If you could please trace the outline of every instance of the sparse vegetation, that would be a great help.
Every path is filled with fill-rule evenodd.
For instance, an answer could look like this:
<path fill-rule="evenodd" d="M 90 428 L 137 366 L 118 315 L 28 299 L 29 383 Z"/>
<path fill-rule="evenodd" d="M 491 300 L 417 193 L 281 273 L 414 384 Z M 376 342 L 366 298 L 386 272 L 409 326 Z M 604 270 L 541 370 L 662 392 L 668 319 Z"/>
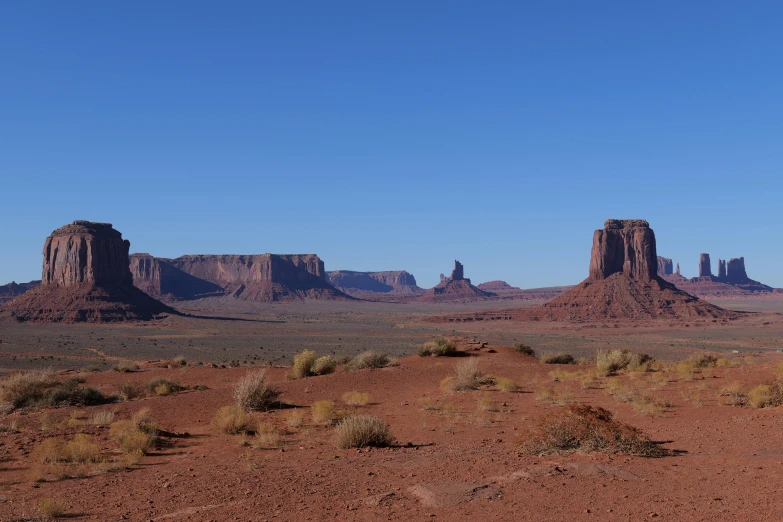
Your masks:
<path fill-rule="evenodd" d="M 457 349 L 455 344 L 444 337 L 440 337 L 432 341 L 426 342 L 418 351 L 418 355 L 423 357 L 428 356 L 451 356 L 457 354 Z"/>
<path fill-rule="evenodd" d="M 303 410 L 296 409 L 292 410 L 286 414 L 286 423 L 288 427 L 293 428 L 297 428 L 301 427 L 304 423 L 304 419 L 305 415 Z"/>
<path fill-rule="evenodd" d="M 160 378 L 156 378 L 147 383 L 147 392 L 159 396 L 164 396 L 184 389 L 184 387 L 175 382 Z"/>
<path fill-rule="evenodd" d="M 250 443 L 252 447 L 270 449 L 279 447 L 281 442 L 281 435 L 279 430 L 272 424 L 264 422 L 260 422 L 256 427 L 254 440 Z"/>
<path fill-rule="evenodd" d="M 632 352 L 628 350 L 598 350 L 596 357 L 596 369 L 599 375 L 603 377 L 614 375 L 619 371 L 628 368 L 638 371 L 646 371 L 646 363 L 652 360 L 647 354 Z"/>
<path fill-rule="evenodd" d="M 80 405 L 92 405 L 105 403 L 111 401 L 97 389 L 79 387 L 79 378 L 68 379 L 62 382 L 52 370 L 40 370 L 31 372 L 15 373 L 0 381 L 0 412 L 9 413 L 17 409 L 28 407 L 54 407 Z"/>
<path fill-rule="evenodd" d="M 533 356 L 535 356 L 535 352 L 533 348 L 530 346 L 520 342 L 514 344 L 514 349 L 518 352 L 528 355 Z"/>
<path fill-rule="evenodd" d="M 181 356 L 177 356 L 172 359 L 172 365 L 175 366 L 184 366 L 188 365 L 187 360 L 184 356 L 180 355 Z"/>
<path fill-rule="evenodd" d="M 490 397 L 486 396 L 480 398 L 477 402 L 477 407 L 480 411 L 489 412 L 495 412 L 499 411 L 499 407 L 496 401 L 495 401 Z"/>
<path fill-rule="evenodd" d="M 212 420 L 212 426 L 217 432 L 228 434 L 233 434 L 246 433 L 252 429 L 251 420 L 249 416 L 244 409 L 237 405 L 223 406 L 218 410 Z"/>
<path fill-rule="evenodd" d="M 357 415 L 344 418 L 335 428 L 334 438 L 336 446 L 341 449 L 368 447 L 383 447 L 391 445 L 394 441 L 387 424 L 377 417 L 366 415 Z"/>
<path fill-rule="evenodd" d="M 780 406 L 783 402 L 783 385 L 778 382 L 770 384 L 762 384 L 755 387 L 747 392 L 747 404 L 755 408 L 762 408 Z"/>
<path fill-rule="evenodd" d="M 334 372 L 338 362 L 328 355 L 319 358 L 314 350 L 305 350 L 294 356 L 292 366 L 290 372 L 286 375 L 290 379 L 300 379 L 318 375 L 324 375 Z"/>
<path fill-rule="evenodd" d="M 38 508 L 42 516 L 46 519 L 52 519 L 64 517 L 65 511 L 63 504 L 59 500 L 51 498 L 44 498 L 39 501 Z"/>
<path fill-rule="evenodd" d="M 499 390 L 506 392 L 515 392 L 519 390 L 519 386 L 513 379 L 509 378 L 499 377 L 495 377 L 495 383 Z"/>
<path fill-rule="evenodd" d="M 335 403 L 328 400 L 315 401 L 311 406 L 311 413 L 313 421 L 317 424 L 329 424 L 333 423 L 335 416 Z"/>
<path fill-rule="evenodd" d="M 139 365 L 135 362 L 130 360 L 120 360 L 112 369 L 118 372 L 126 373 L 138 371 L 140 369 Z"/>
<path fill-rule="evenodd" d="M 457 363 L 455 367 L 455 375 L 442 382 L 442 387 L 450 391 L 463 391 L 474 390 L 483 384 L 490 382 L 489 379 L 485 379 L 483 372 L 479 369 L 477 359 L 471 358 Z"/>
<path fill-rule="evenodd" d="M 536 401 L 548 404 L 566 405 L 574 402 L 574 398 L 573 393 L 569 390 L 557 391 L 554 387 L 546 386 L 538 390 L 535 396 Z"/>
<path fill-rule="evenodd" d="M 138 382 L 125 382 L 118 385 L 118 397 L 123 401 L 128 401 L 145 396 L 146 392 L 144 386 Z"/>
<path fill-rule="evenodd" d="M 575 364 L 576 362 L 575 358 L 570 354 L 566 353 L 548 354 L 545 353 L 540 356 L 540 361 L 544 364 Z"/>
<path fill-rule="evenodd" d="M 315 361 L 312 368 L 312 373 L 315 375 L 325 375 L 333 373 L 337 366 L 337 361 L 329 355 L 318 357 Z"/>
<path fill-rule="evenodd" d="M 99 425 L 108 425 L 114 422 L 115 416 L 115 412 L 107 410 L 103 410 L 94 413 L 91 419 L 92 424 Z"/>
<path fill-rule="evenodd" d="M 265 370 L 258 370 L 247 373 L 236 385 L 234 391 L 234 398 L 237 406 L 246 411 L 268 410 L 277 404 L 280 396 L 280 392 L 267 382 Z"/>
<path fill-rule="evenodd" d="M 649 457 L 660 457 L 668 455 L 668 451 L 658 446 L 638 429 L 614 420 L 610 412 L 602 408 L 583 405 L 570 405 L 543 418 L 536 427 L 523 434 L 520 438 L 520 449 L 523 454 L 532 455 L 545 455 L 556 453 L 579 451 L 585 453 L 599 451 Z"/>
<path fill-rule="evenodd" d="M 350 391 L 352 392 L 347 392 L 342 396 L 342 400 L 346 405 L 351 406 L 363 406 L 369 404 L 371 400 L 371 394 L 364 392 L 365 393 L 354 391 Z"/>
<path fill-rule="evenodd" d="M 349 361 L 345 366 L 346 370 L 376 369 L 389 366 L 393 363 L 386 353 L 370 350 L 361 353 Z"/>
<path fill-rule="evenodd" d="M 720 391 L 721 404 L 729 406 L 743 406 L 747 404 L 748 400 L 746 394 L 743 393 L 741 384 L 737 381 L 732 382 Z"/>
<path fill-rule="evenodd" d="M 423 410 L 437 410 L 438 408 L 437 402 L 431 397 L 427 396 L 417 399 L 417 406 Z"/>

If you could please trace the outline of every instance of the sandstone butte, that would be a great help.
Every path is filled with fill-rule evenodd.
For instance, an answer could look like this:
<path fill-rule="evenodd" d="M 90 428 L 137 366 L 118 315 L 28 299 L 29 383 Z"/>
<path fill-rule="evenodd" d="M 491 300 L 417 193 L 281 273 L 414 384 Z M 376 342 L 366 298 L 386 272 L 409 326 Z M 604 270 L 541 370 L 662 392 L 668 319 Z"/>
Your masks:
<path fill-rule="evenodd" d="M 470 279 L 464 277 L 464 267 L 460 262 L 455 260 L 455 265 L 450 278 L 441 277 L 441 283 L 429 290 L 416 300 L 424 302 L 464 302 L 479 301 L 497 298 L 497 295 L 491 292 L 484 291 L 472 285 Z"/>
<path fill-rule="evenodd" d="M 710 258 L 709 254 L 701 254 L 699 262 L 699 276 L 688 279 L 679 274 L 679 270 L 673 274 L 666 274 L 659 271 L 659 275 L 668 282 L 675 284 L 679 289 L 701 297 L 739 298 L 744 296 L 763 295 L 770 295 L 777 292 L 774 288 L 749 278 L 746 270 L 744 257 L 734 258 L 727 261 L 722 259 L 718 259 L 718 275 L 712 275 Z"/>
<path fill-rule="evenodd" d="M 333 287 L 327 280 L 323 261 L 315 254 L 286 255 L 272 254 L 244 255 L 186 255 L 174 259 L 156 258 L 147 254 L 133 254 L 131 258 L 131 268 L 135 285 L 152 296 L 175 300 L 217 296 L 224 296 L 242 300 L 266 302 L 308 299 L 351 299 L 347 295 Z"/>
<path fill-rule="evenodd" d="M 415 277 L 407 271 L 388 271 L 362 272 L 345 270 L 327 271 L 327 280 L 339 290 L 350 295 L 357 296 L 382 294 L 411 295 L 421 294 L 425 291 L 418 286 Z"/>
<path fill-rule="evenodd" d="M 111 224 L 85 221 L 75 221 L 56 230 L 46 239 L 43 250 L 42 280 L 40 285 L 5 304 L 2 309 L 2 315 L 12 317 L 19 321 L 60 322 L 105 322 L 152 319 L 159 314 L 173 313 L 173 310 L 136 288 L 129 267 L 129 241 L 122 238 L 122 234 L 113 228 Z"/>

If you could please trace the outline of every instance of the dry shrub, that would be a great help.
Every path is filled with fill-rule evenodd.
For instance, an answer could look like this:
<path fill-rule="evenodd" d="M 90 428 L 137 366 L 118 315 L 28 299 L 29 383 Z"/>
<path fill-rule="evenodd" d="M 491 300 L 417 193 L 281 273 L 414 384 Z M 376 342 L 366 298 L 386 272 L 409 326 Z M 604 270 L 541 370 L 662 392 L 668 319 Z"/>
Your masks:
<path fill-rule="evenodd" d="M 65 509 L 62 503 L 58 500 L 51 498 L 44 498 L 39 501 L 38 508 L 42 516 L 46 519 L 51 519 L 63 517 L 65 513 Z"/>
<path fill-rule="evenodd" d="M 175 366 L 186 366 L 187 364 L 187 360 L 184 356 L 180 355 L 181 356 L 177 356 L 172 359 L 172 365 Z"/>
<path fill-rule="evenodd" d="M 670 453 L 652 442 L 649 437 L 636 428 L 613 420 L 611 413 L 603 408 L 584 405 L 569 405 L 544 417 L 535 428 L 531 429 L 520 437 L 520 449 L 523 454 L 532 455 L 546 455 L 556 453 L 579 451 L 585 453 L 597 451 L 626 454 L 647 457 L 662 457 Z"/>
<path fill-rule="evenodd" d="M 313 375 L 312 368 L 317 358 L 316 352 L 312 350 L 305 350 L 294 356 L 291 370 L 288 374 L 287 377 L 291 379 L 301 379 Z"/>
<path fill-rule="evenodd" d="M 437 402 L 431 397 L 426 396 L 418 399 L 417 402 L 418 407 L 425 411 L 430 410 L 437 410 L 438 408 Z"/>
<path fill-rule="evenodd" d="M 444 337 L 440 337 L 432 341 L 426 342 L 418 351 L 418 356 L 453 356 L 458 352 L 455 344 Z"/>
<path fill-rule="evenodd" d="M 0 380 L 0 412 L 9 413 L 14 410 L 26 407 L 54 407 L 68 405 L 92 405 L 108 402 L 108 398 L 94 388 L 80 388 L 79 384 L 83 381 L 77 377 L 61 381 L 52 370 L 39 370 L 12 374 L 4 379 Z"/>
<path fill-rule="evenodd" d="M 655 372 L 650 375 L 649 380 L 652 385 L 657 388 L 660 388 L 666 385 L 669 381 L 669 377 L 665 373 L 661 372 Z"/>
<path fill-rule="evenodd" d="M 558 354 L 545 353 L 540 356 L 540 361 L 544 364 L 575 364 L 576 362 L 575 358 L 571 354 L 565 353 L 556 353 Z"/>
<path fill-rule="evenodd" d="M 276 448 L 280 446 L 281 440 L 281 435 L 279 430 L 273 425 L 269 423 L 260 422 L 257 426 L 254 438 L 250 445 L 255 448 Z"/>
<path fill-rule="evenodd" d="M 743 392 L 741 383 L 737 381 L 732 382 L 720 391 L 720 400 L 721 404 L 729 406 L 742 406 L 747 405 L 748 399 L 745 393 Z"/>
<path fill-rule="evenodd" d="M 602 382 L 598 375 L 598 372 L 595 370 L 589 370 L 582 375 L 580 379 L 580 387 L 583 389 L 595 389 L 600 387 Z"/>
<path fill-rule="evenodd" d="M 101 411 L 98 411 L 94 413 L 91 419 L 91 424 L 102 425 L 108 425 L 114 422 L 115 415 L 114 411 L 105 410 Z"/>
<path fill-rule="evenodd" d="M 747 404 L 755 408 L 775 407 L 783 404 L 783 384 L 776 382 L 772 384 L 765 384 L 759 385 L 747 392 Z"/>
<path fill-rule="evenodd" d="M 460 362 L 455 365 L 455 375 L 449 385 L 451 391 L 461 391 L 474 390 L 484 383 L 484 375 L 478 366 L 478 360 L 471 358 Z"/>
<path fill-rule="evenodd" d="M 535 356 L 535 352 L 532 347 L 523 343 L 519 342 L 514 344 L 514 349 L 518 352 L 528 355 L 533 356 Z"/>
<path fill-rule="evenodd" d="M 335 403 L 328 400 L 315 401 L 311 406 L 311 413 L 313 421 L 318 424 L 333 424 L 335 417 Z"/>
<path fill-rule="evenodd" d="M 347 392 L 342 396 L 342 400 L 346 405 L 353 406 L 363 406 L 369 404 L 371 400 L 371 394 L 364 392 L 350 391 L 352 392 Z"/>
<path fill-rule="evenodd" d="M 291 428 L 298 428 L 304 424 L 304 418 L 305 416 L 304 411 L 296 409 L 298 410 L 292 410 L 286 414 L 286 425 Z"/>
<path fill-rule="evenodd" d="M 565 370 L 560 368 L 556 368 L 555 370 L 549 372 L 549 376 L 553 382 L 566 381 L 575 379 L 580 378 L 583 374 L 579 371 L 569 372 Z"/>
<path fill-rule="evenodd" d="M 133 361 L 129 360 L 120 360 L 112 369 L 115 371 L 125 373 L 134 372 L 139 370 L 139 365 Z"/>
<path fill-rule="evenodd" d="M 348 362 L 345 367 L 347 370 L 374 369 L 390 366 L 392 362 L 388 355 L 382 352 L 369 350 L 359 354 Z"/>
<path fill-rule="evenodd" d="M 231 434 L 245 433 L 252 430 L 251 419 L 244 409 L 236 405 L 231 405 L 222 407 L 217 411 L 211 422 L 213 429 L 221 433 Z"/>
<path fill-rule="evenodd" d="M 37 445 L 33 451 L 34 459 L 39 462 L 47 464 L 68 463 L 84 464 L 85 463 L 97 463 L 103 461 L 100 448 L 93 437 L 87 434 L 76 433 L 71 441 L 63 442 L 52 438 L 46 439 Z"/>
<path fill-rule="evenodd" d="M 110 436 L 116 440 L 123 451 L 127 454 L 139 457 L 150 452 L 156 441 L 160 430 L 159 426 L 151 419 L 148 409 L 144 408 L 135 413 L 130 419 L 117 421 L 111 424 L 110 429 Z"/>
<path fill-rule="evenodd" d="M 477 407 L 480 411 L 491 412 L 495 412 L 499 411 L 499 407 L 497 402 L 490 397 L 481 397 L 477 402 Z"/>
<path fill-rule="evenodd" d="M 156 378 L 147 383 L 147 391 L 155 395 L 162 396 L 168 395 L 174 392 L 180 391 L 185 388 L 177 383 L 161 378 Z"/>
<path fill-rule="evenodd" d="M 598 350 L 596 357 L 596 369 L 599 375 L 605 377 L 613 375 L 617 372 L 627 368 L 633 371 L 647 371 L 646 363 L 652 360 L 647 354 L 637 353 L 625 349 L 623 350 Z"/>
<path fill-rule="evenodd" d="M 334 436 L 336 446 L 341 449 L 368 447 L 383 447 L 391 445 L 394 441 L 387 424 L 377 417 L 366 415 L 357 415 L 344 418 L 335 428 Z"/>
<path fill-rule="evenodd" d="M 538 390 L 535 396 L 536 401 L 548 404 L 566 405 L 575 401 L 573 394 L 570 390 L 565 390 L 558 392 L 554 387 L 546 386 Z"/>
<path fill-rule="evenodd" d="M 268 383 L 265 370 L 258 370 L 247 374 L 236 384 L 234 391 L 234 398 L 238 407 L 246 411 L 268 410 L 278 404 L 280 392 Z"/>
<path fill-rule="evenodd" d="M 124 383 L 118 384 L 118 396 L 122 401 L 127 401 L 146 396 L 146 391 L 143 385 L 137 382 L 126 382 Z"/>
<path fill-rule="evenodd" d="M 513 379 L 509 378 L 499 377 L 495 377 L 495 383 L 499 390 L 506 392 L 515 392 L 519 390 L 519 386 Z"/>
<path fill-rule="evenodd" d="M 666 409 L 671 407 L 671 404 L 656 397 L 648 392 L 642 392 L 635 395 L 632 401 L 633 410 L 638 414 L 644 416 L 664 416 L 666 412 Z"/>
<path fill-rule="evenodd" d="M 314 362 L 312 368 L 312 373 L 315 375 L 325 375 L 333 373 L 337 366 L 337 361 L 330 356 L 326 355 L 318 358 Z"/>

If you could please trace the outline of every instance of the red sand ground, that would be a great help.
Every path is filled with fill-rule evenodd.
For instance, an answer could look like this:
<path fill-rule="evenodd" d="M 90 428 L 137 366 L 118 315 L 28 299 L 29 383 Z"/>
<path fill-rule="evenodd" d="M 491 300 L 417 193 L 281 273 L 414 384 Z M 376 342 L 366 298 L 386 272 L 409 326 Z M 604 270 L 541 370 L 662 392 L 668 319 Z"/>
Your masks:
<path fill-rule="evenodd" d="M 686 381 L 674 371 L 619 376 L 622 383 L 652 389 L 655 375 L 666 375 L 666 384 L 653 393 L 672 404 L 661 416 L 644 417 L 599 389 L 582 389 L 576 380 L 553 382 L 548 373 L 557 368 L 571 373 L 588 367 L 546 365 L 503 346 L 471 351 L 485 372 L 514 379 L 523 386 L 520 393 L 504 393 L 494 388 L 451 394 L 440 391 L 439 384 L 463 358 L 407 358 L 394 368 L 338 373 L 288 382 L 281 367 L 268 372 L 288 403 L 303 407 L 307 425 L 292 429 L 284 422 L 291 409 L 253 415 L 286 431 L 279 448 L 257 449 L 242 444 L 254 438 L 216 434 L 209 426 L 216 409 L 232 402 L 232 385 L 249 370 L 199 367 L 163 368 L 151 362 L 135 373 L 104 372 L 89 375 L 87 384 L 114 393 L 117 383 L 165 377 L 192 388 L 172 395 L 80 409 L 89 417 L 99 410 L 112 410 L 120 420 L 145 407 L 165 431 L 180 435 L 163 437 L 163 445 L 130 469 L 77 478 L 33 482 L 31 473 L 46 466 L 33 462 L 32 451 L 44 438 L 55 437 L 65 440 L 78 432 L 93 433 L 100 441 L 105 455 L 116 456 L 118 451 L 106 428 L 82 422 L 67 428 L 68 409 L 15 413 L 0 420 L 5 427 L 15 420 L 18 430 L 0 434 L 0 520 L 29 520 L 42 498 L 59 499 L 72 520 L 491 520 L 783 520 L 780 479 L 783 468 L 783 434 L 780 408 L 758 409 L 720 405 L 719 389 L 739 380 L 745 389 L 773 379 L 773 367 L 782 359 L 777 353 L 740 361 L 740 365 L 707 370 Z M 570 390 L 575 401 L 608 408 L 620 421 L 635 425 L 679 455 L 656 459 L 597 453 L 529 457 L 519 455 L 514 439 L 544 414 L 559 407 L 536 400 L 537 393 L 550 386 L 558 393 Z M 373 403 L 356 409 L 386 420 L 400 445 L 384 449 L 338 450 L 332 443 L 332 428 L 312 424 L 308 405 L 325 398 L 339 403 L 344 392 L 353 390 L 371 392 Z M 477 409 L 478 401 L 491 398 L 500 411 L 488 412 Z M 439 409 L 423 410 L 417 403 L 423 397 L 430 397 Z M 42 416 L 59 426 L 42 432 Z M 195 385 L 205 385 L 210 389 L 196 392 Z"/>

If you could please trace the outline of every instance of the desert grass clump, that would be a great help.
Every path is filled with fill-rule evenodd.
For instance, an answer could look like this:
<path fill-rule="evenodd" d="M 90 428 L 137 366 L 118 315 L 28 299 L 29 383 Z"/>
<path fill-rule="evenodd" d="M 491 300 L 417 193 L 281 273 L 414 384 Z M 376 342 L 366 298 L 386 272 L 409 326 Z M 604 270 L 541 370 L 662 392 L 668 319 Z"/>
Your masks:
<path fill-rule="evenodd" d="M 385 447 L 391 445 L 394 440 L 392 436 L 388 425 L 378 418 L 373 416 L 365 415 L 357 415 L 347 417 L 340 422 L 335 428 L 334 434 L 335 444 L 338 448 L 343 449 L 367 447 Z"/>
<path fill-rule="evenodd" d="M 421 409 L 426 411 L 435 410 L 439 409 L 437 402 L 433 398 L 428 396 L 424 396 L 417 400 L 417 406 Z"/>
<path fill-rule="evenodd" d="M 577 451 L 585 453 L 598 451 L 610 453 L 618 453 L 646 457 L 660 457 L 668 455 L 668 451 L 658 446 L 646 435 L 636 428 L 614 420 L 611 413 L 603 408 L 584 405 L 569 405 L 544 417 L 537 426 L 522 435 L 519 442 L 521 453 L 528 455 L 544 455 Z"/>
<path fill-rule="evenodd" d="M 313 421 L 317 424 L 333 424 L 335 417 L 335 405 L 334 401 L 324 400 L 314 402 L 311 406 L 311 413 Z"/>
<path fill-rule="evenodd" d="M 305 415 L 303 410 L 295 409 L 286 414 L 285 419 L 286 425 L 290 428 L 295 429 L 301 427 L 304 423 L 304 419 Z"/>
<path fill-rule="evenodd" d="M 90 435 L 81 433 L 76 433 L 71 441 L 64 442 L 51 438 L 44 440 L 34 448 L 33 453 L 35 460 L 47 464 L 69 463 L 74 464 L 97 463 L 104 461 L 101 450 L 94 437 Z"/>
<path fill-rule="evenodd" d="M 470 358 L 456 364 L 455 369 L 455 374 L 452 379 L 448 384 L 448 388 L 452 391 L 462 391 L 475 390 L 485 382 L 483 373 L 479 368 L 477 359 Z"/>
<path fill-rule="evenodd" d="M 96 411 L 91 418 L 90 423 L 97 425 L 109 425 L 114 422 L 115 416 L 115 412 L 108 410 Z"/>
<path fill-rule="evenodd" d="M 244 409 L 236 405 L 230 405 L 219 408 L 211 422 L 213 429 L 218 432 L 232 435 L 242 433 L 246 433 L 252 430 L 251 419 Z"/>
<path fill-rule="evenodd" d="M 147 383 L 147 391 L 152 394 L 159 396 L 165 396 L 184 389 L 184 387 L 177 383 L 161 378 L 156 378 Z"/>
<path fill-rule="evenodd" d="M 755 408 L 762 408 L 780 406 L 783 402 L 783 385 L 778 382 L 771 384 L 762 384 L 755 387 L 747 392 L 747 404 Z"/>
<path fill-rule="evenodd" d="M 530 346 L 520 342 L 514 344 L 514 348 L 517 352 L 532 356 L 535 356 L 535 352 L 533 348 Z"/>
<path fill-rule="evenodd" d="M 458 352 L 455 344 L 444 337 L 440 337 L 432 341 L 426 342 L 418 351 L 418 355 L 423 357 L 430 356 L 453 356 Z"/>
<path fill-rule="evenodd" d="M 477 402 L 477 409 L 484 412 L 496 412 L 500 410 L 498 403 L 490 397 L 486 396 L 480 398 Z"/>
<path fill-rule="evenodd" d="M 266 380 L 266 370 L 258 370 L 247 373 L 236 385 L 234 391 L 234 397 L 236 405 L 240 408 L 246 411 L 257 411 L 261 410 L 266 411 L 278 404 L 280 392 Z"/>
<path fill-rule="evenodd" d="M 597 370 L 589 370 L 580 376 L 579 382 L 581 389 L 595 389 L 600 388 L 602 382 L 598 374 Z"/>
<path fill-rule="evenodd" d="M 495 384 L 500 391 L 507 392 L 518 392 L 519 388 L 518 384 L 514 380 L 510 378 L 500 377 L 495 377 Z"/>
<path fill-rule="evenodd" d="M 337 362 L 334 358 L 328 355 L 317 358 L 314 362 L 311 370 L 314 375 L 325 375 L 330 374 L 334 372 L 337 366 Z"/>
<path fill-rule="evenodd" d="M 376 369 L 390 366 L 392 362 L 388 355 L 382 352 L 370 350 L 360 353 L 348 362 L 345 366 L 346 370 Z"/>
<path fill-rule="evenodd" d="M 252 447 L 260 449 L 269 449 L 278 448 L 281 443 L 281 435 L 279 430 L 272 424 L 264 422 L 260 422 L 257 426 L 255 432 L 255 436 L 253 440 L 250 444 Z"/>
<path fill-rule="evenodd" d="M 117 372 L 126 373 L 135 372 L 140 369 L 139 365 L 135 362 L 130 360 L 119 360 L 112 369 Z"/>
<path fill-rule="evenodd" d="M 743 392 L 741 383 L 738 381 L 734 381 L 729 384 L 720 391 L 720 401 L 722 405 L 731 406 L 745 406 L 748 402 L 747 395 Z"/>
<path fill-rule="evenodd" d="M 84 381 L 77 377 L 61 381 L 52 370 L 39 370 L 30 372 L 16 373 L 0 381 L 0 412 L 9 413 L 17 409 L 28 407 L 52 407 L 102 404 L 112 400 L 94 388 L 83 388 L 78 385 Z"/>
<path fill-rule="evenodd" d="M 157 439 L 160 429 L 158 425 L 151 418 L 148 409 L 144 408 L 135 413 L 130 419 L 124 420 L 116 421 L 110 425 L 110 435 L 119 445 L 123 452 L 137 459 L 151 451 Z"/>
<path fill-rule="evenodd" d="M 314 350 L 305 350 L 294 356 L 290 372 L 288 373 L 287 377 L 291 379 L 302 379 L 313 375 L 313 366 L 318 357 Z"/>
<path fill-rule="evenodd" d="M 545 353 L 540 356 L 540 361 L 544 364 L 575 364 L 576 362 L 575 358 L 571 354 L 565 353 L 556 353 L 558 354 Z"/>
<path fill-rule="evenodd" d="M 559 405 L 563 406 L 572 403 L 575 399 L 573 394 L 569 389 L 558 391 L 553 387 L 549 386 L 544 386 L 537 391 L 535 395 L 535 400 L 542 403 L 546 404 Z"/>
<path fill-rule="evenodd" d="M 171 360 L 172 366 L 187 366 L 188 363 L 186 358 L 184 356 L 180 355 L 175 357 Z"/>
<path fill-rule="evenodd" d="M 364 392 L 351 391 L 346 393 L 342 395 L 342 400 L 346 405 L 351 406 L 363 406 L 369 404 L 371 400 L 371 394 Z"/>
<path fill-rule="evenodd" d="M 51 498 L 44 498 L 39 501 L 38 505 L 38 509 L 44 519 L 49 520 L 63 517 L 65 514 L 65 509 L 63 505 L 59 500 Z"/>
<path fill-rule="evenodd" d="M 118 389 L 118 398 L 123 401 L 129 401 L 146 396 L 146 389 L 140 382 L 125 382 L 117 385 Z"/>
<path fill-rule="evenodd" d="M 652 359 L 646 354 L 632 352 L 626 349 L 622 350 L 613 350 L 598 350 L 596 357 L 596 369 L 599 375 L 603 377 L 607 377 L 615 374 L 619 371 L 628 368 L 634 371 L 646 371 L 646 363 Z"/>

